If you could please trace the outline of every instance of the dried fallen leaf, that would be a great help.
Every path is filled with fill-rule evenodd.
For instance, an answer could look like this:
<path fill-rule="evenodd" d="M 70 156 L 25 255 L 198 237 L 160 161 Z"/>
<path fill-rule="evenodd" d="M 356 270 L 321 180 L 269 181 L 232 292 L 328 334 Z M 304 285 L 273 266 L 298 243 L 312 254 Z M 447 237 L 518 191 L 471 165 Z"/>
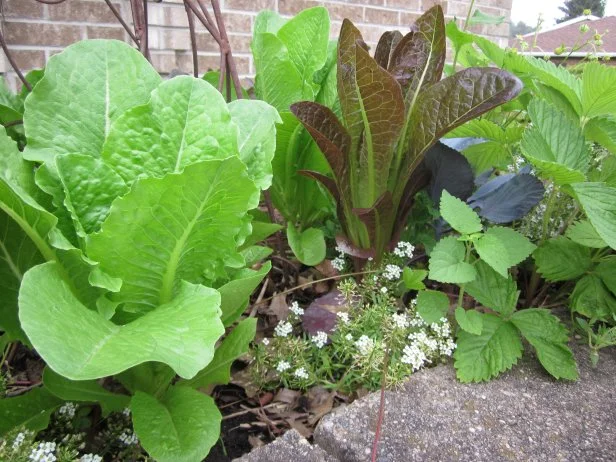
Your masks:
<path fill-rule="evenodd" d="M 289 307 L 287 303 L 285 295 L 279 294 L 273 297 L 266 312 L 266 314 L 272 315 L 276 317 L 278 321 L 282 320 L 286 320 L 289 315 Z"/>
<path fill-rule="evenodd" d="M 276 394 L 274 398 L 274 402 L 281 402 L 290 405 L 294 405 L 290 407 L 293 407 L 296 405 L 301 395 L 301 392 L 285 388 L 281 388 Z"/>
<path fill-rule="evenodd" d="M 257 448 L 265 445 L 265 443 L 258 436 L 254 435 L 249 435 L 248 437 L 248 441 L 252 448 Z"/>
<path fill-rule="evenodd" d="M 307 407 L 311 415 L 308 420 L 309 425 L 315 425 L 323 416 L 332 410 L 336 393 L 335 391 L 330 391 L 322 387 L 313 387 L 308 391 L 307 398 Z"/>

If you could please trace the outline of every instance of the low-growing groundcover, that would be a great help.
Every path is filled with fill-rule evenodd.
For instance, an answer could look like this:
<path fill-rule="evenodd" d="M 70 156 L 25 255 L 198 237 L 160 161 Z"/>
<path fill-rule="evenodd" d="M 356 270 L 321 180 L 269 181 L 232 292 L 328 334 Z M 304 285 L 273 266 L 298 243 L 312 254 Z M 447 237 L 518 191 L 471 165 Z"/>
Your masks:
<path fill-rule="evenodd" d="M 226 101 L 210 83 L 216 74 L 163 80 L 138 52 L 120 41 L 83 41 L 52 57 L 45 70 L 28 75 L 34 91 L 5 98 L 10 116 L 23 117 L 23 128 L 0 131 L 0 320 L 3 374 L 0 383 L 0 460 L 122 460 L 201 461 L 219 438 L 222 415 L 213 397 L 214 387 L 234 381 L 254 390 L 260 423 L 276 435 L 287 424 L 307 432 L 336 401 L 349 401 L 369 390 L 398 385 L 417 370 L 453 359 L 459 381 L 489 381 L 515 365 L 527 347 L 555 379 L 576 380 L 577 370 L 568 342 L 573 328 L 590 344 L 592 361 L 600 367 L 600 349 L 616 343 L 616 70 L 592 60 L 574 71 L 503 49 L 446 21 L 438 5 L 425 13 L 407 35 L 385 32 L 371 57 L 357 28 L 345 20 L 338 41 L 329 41 L 329 15 L 323 7 L 309 9 L 288 20 L 264 11 L 256 19 L 252 48 L 256 67 L 254 98 Z M 17 341 L 33 364 L 44 364 L 41 386 L 20 390 L 8 366 Z M 263 191 L 269 190 L 282 222 L 271 223 L 264 212 Z M 462 70 L 445 65 L 445 43 L 449 37 Z M 549 310 L 564 304 L 572 308 L 569 328 Z M 279 240 L 274 255 L 269 235 L 286 227 L 287 245 Z M 287 405 L 274 419 L 267 418 L 270 400 Z M 231 369 L 239 357 L 247 368 Z"/>

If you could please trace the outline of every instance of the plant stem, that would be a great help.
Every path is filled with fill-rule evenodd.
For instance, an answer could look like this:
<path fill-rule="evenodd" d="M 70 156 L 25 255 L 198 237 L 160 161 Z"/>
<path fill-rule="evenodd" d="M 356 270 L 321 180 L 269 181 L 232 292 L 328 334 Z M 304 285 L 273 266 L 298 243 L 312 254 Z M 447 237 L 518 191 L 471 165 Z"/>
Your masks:
<path fill-rule="evenodd" d="M 465 289 L 465 283 L 461 283 L 458 296 L 457 307 L 459 308 L 463 308 L 464 297 Z M 466 252 L 464 260 L 465 264 L 466 262 L 467 264 L 470 257 L 471 249 L 471 244 L 468 242 L 465 243 L 466 247 Z"/>

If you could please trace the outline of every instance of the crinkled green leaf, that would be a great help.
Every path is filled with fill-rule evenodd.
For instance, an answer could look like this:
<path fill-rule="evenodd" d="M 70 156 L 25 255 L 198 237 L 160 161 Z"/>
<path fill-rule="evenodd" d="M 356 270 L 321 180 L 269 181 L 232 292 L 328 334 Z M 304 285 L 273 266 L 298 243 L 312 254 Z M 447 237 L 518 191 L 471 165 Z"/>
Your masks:
<path fill-rule="evenodd" d="M 131 398 L 127 395 L 115 394 L 103 388 L 96 380 L 78 381 L 72 381 L 54 372 L 50 368 L 46 368 L 43 373 L 43 382 L 47 390 L 57 397 L 65 401 L 97 403 L 101 405 L 104 417 L 111 412 L 122 412 L 129 404 Z"/>
<path fill-rule="evenodd" d="M 578 374 L 574 357 L 568 346 L 568 332 L 564 325 L 546 309 L 535 308 L 518 311 L 512 316 L 511 321 L 518 329 L 524 337 L 535 349 L 539 360 L 546 370 L 557 379 L 577 380 Z"/>
<path fill-rule="evenodd" d="M 475 335 L 480 335 L 482 331 L 483 327 L 483 319 L 480 313 L 474 310 L 465 310 L 464 308 L 458 307 L 455 311 L 455 318 L 460 328 L 469 333 Z"/>
<path fill-rule="evenodd" d="M 566 235 L 571 241 L 584 246 L 594 248 L 602 248 L 607 247 L 606 243 L 597 232 L 590 222 L 587 220 L 582 220 L 573 224 L 567 228 Z"/>
<path fill-rule="evenodd" d="M 459 332 L 456 342 L 457 346 L 454 355 L 454 365 L 457 371 L 457 377 L 462 382 L 474 382 L 487 381 L 512 367 L 522 356 L 523 348 L 518 331 L 514 325 L 500 317 L 492 314 L 481 314 L 483 326 L 481 335 L 474 335 L 463 330 Z"/>
<path fill-rule="evenodd" d="M 440 210 L 442 218 L 449 223 L 453 229 L 462 234 L 472 234 L 482 232 L 482 226 L 480 218 L 468 205 L 456 197 L 452 196 L 447 190 L 443 190 L 440 202 Z"/>
<path fill-rule="evenodd" d="M 263 101 L 245 99 L 231 102 L 228 107 L 233 121 L 238 127 L 239 131 L 238 140 L 239 157 L 246 165 L 250 176 L 258 187 L 264 190 L 270 187 L 272 180 L 272 168 L 271 164 L 275 153 L 276 145 L 276 123 L 283 123 L 276 109 Z"/>
<path fill-rule="evenodd" d="M 162 178 L 146 178 L 135 183 L 128 194 L 115 201 L 100 232 L 89 236 L 87 248 L 89 257 L 99 262 L 102 270 L 123 280 L 122 290 L 112 299 L 127 304 L 126 310 L 147 311 L 172 299 L 182 280 L 196 283 L 217 278 L 217 272 L 231 256 L 236 254 L 236 237 L 240 231 L 247 211 L 257 205 L 258 191 L 253 182 L 248 178 L 245 167 L 236 156 L 223 160 L 204 161 L 187 166 L 182 173 L 169 174 Z"/>
<path fill-rule="evenodd" d="M 433 249 L 430 255 L 429 270 L 429 278 L 440 282 L 451 283 L 467 283 L 473 281 L 476 276 L 476 271 L 472 264 L 464 262 L 465 254 L 465 245 L 452 236 L 441 239 Z"/>
<path fill-rule="evenodd" d="M 267 262 L 257 271 L 249 269 L 242 269 L 235 275 L 233 279 L 217 289 L 221 295 L 221 300 L 222 320 L 224 325 L 228 326 L 237 320 L 246 307 L 252 293 L 271 269 L 271 262 Z"/>
<path fill-rule="evenodd" d="M 611 153 L 616 155 L 616 119 L 605 117 L 597 117 L 588 121 L 584 128 L 584 132 L 587 139 L 598 143 L 610 151 Z"/>
<path fill-rule="evenodd" d="M 293 224 L 289 222 L 287 229 L 287 236 L 289 244 L 294 254 L 300 262 L 310 266 L 316 265 L 322 262 L 325 258 L 326 250 L 325 238 L 323 233 L 320 229 L 314 228 L 309 228 L 301 231 L 297 230 Z"/>
<path fill-rule="evenodd" d="M 533 255 L 538 272 L 546 279 L 550 281 L 563 281 L 575 279 L 579 277 L 589 270 L 592 264 L 591 252 L 588 247 L 578 244 L 562 236 L 544 242 L 534 251 Z"/>
<path fill-rule="evenodd" d="M 507 278 L 504 278 L 493 269 L 485 262 L 480 260 L 474 266 L 477 272 L 477 276 L 475 280 L 465 285 L 465 291 L 484 306 L 500 313 L 505 316 L 510 315 L 515 310 L 519 295 L 516 283 L 509 274 Z"/>
<path fill-rule="evenodd" d="M 616 187 L 610 187 L 603 183 L 591 182 L 586 183 L 578 183 L 571 185 L 587 217 L 597 232 L 601 237 L 611 248 L 616 249 Z"/>
<path fill-rule="evenodd" d="M 430 324 L 438 322 L 441 318 L 446 316 L 449 309 L 450 303 L 448 296 L 442 292 L 431 290 L 423 290 L 418 292 L 416 300 L 416 306 L 417 312 L 426 323 Z"/>
<path fill-rule="evenodd" d="M 257 322 L 256 318 L 246 318 L 236 326 L 232 330 L 217 348 L 214 357 L 210 363 L 192 379 L 179 382 L 183 386 L 189 386 L 193 388 L 204 388 L 214 384 L 217 385 L 228 384 L 231 376 L 231 366 L 236 359 L 248 352 L 250 344 L 254 338 L 256 331 Z"/>
<path fill-rule="evenodd" d="M 42 387 L 38 387 L 24 394 L 11 398 L 0 399 L 0 415 L 2 415 L 2 419 L 0 419 L 0 436 L 2 436 L 14 428 L 23 426 L 28 429 L 37 432 L 44 429 L 48 426 L 50 417 L 53 412 L 63 404 L 63 401 L 53 395 L 46 389 Z"/>
<path fill-rule="evenodd" d="M 168 173 L 178 173 L 189 164 L 208 159 L 220 159 L 236 155 L 238 151 L 238 128 L 232 121 L 231 115 L 224 99 L 216 89 L 203 80 L 188 76 L 179 76 L 165 82 L 152 92 L 152 96 L 147 104 L 130 109 L 115 121 L 110 130 L 108 138 L 103 147 L 103 158 L 130 184 L 139 177 L 148 176 L 160 177 Z"/>
<path fill-rule="evenodd" d="M 56 373 L 73 380 L 88 380 L 115 374 L 145 361 L 157 361 L 169 364 L 181 377 L 190 378 L 210 362 L 214 354 L 215 343 L 224 331 L 220 316 L 220 296 L 216 290 L 184 282 L 178 289 L 176 297 L 131 323 L 121 326 L 111 323 L 96 312 L 88 309 L 78 300 L 60 276 L 58 263 L 49 262 L 30 269 L 24 276 L 19 295 L 19 315 L 22 326 L 38 353 Z M 67 332 L 72 332 L 71 341 L 67 342 Z"/>
<path fill-rule="evenodd" d="M 273 249 L 271 247 L 261 246 L 256 245 L 254 246 L 246 247 L 241 250 L 241 254 L 244 259 L 246 266 L 250 267 L 264 260 L 273 253 Z"/>
<path fill-rule="evenodd" d="M 24 125 L 29 140 L 24 155 L 27 159 L 46 162 L 52 160 L 55 155 L 75 153 L 98 157 L 113 122 L 127 109 L 147 102 L 151 92 L 161 83 L 161 77 L 139 51 L 123 42 L 112 40 L 88 40 L 74 44 L 49 59 L 43 79 L 39 81 L 25 102 Z"/>
<path fill-rule="evenodd" d="M 614 296 L 616 296 L 616 258 L 612 257 L 606 260 L 600 262 L 595 269 L 595 273 L 600 277 L 607 288 L 611 291 Z"/>
<path fill-rule="evenodd" d="M 521 145 L 522 153 L 541 173 L 561 185 L 584 181 L 589 166 L 590 154 L 583 135 L 581 128 L 561 111 L 544 100 L 538 99 L 533 99 L 527 108 L 533 124 L 525 133 Z"/>
<path fill-rule="evenodd" d="M 494 141 L 487 141 L 485 142 L 471 145 L 463 150 L 463 155 L 466 157 L 476 173 L 480 173 L 494 167 L 504 167 L 511 162 L 511 157 L 509 153 L 501 143 Z"/>
<path fill-rule="evenodd" d="M 211 397 L 190 388 L 173 386 L 160 399 L 148 394 L 138 391 L 131 400 L 131 410 L 134 429 L 140 443 L 150 456 L 160 462 L 200 462 L 209 452 L 219 438 L 222 417 Z"/>
<path fill-rule="evenodd" d="M 616 113 L 616 69 L 598 62 L 591 62 L 585 65 L 582 80 L 583 91 L 582 94 L 582 115 L 589 119 L 599 116 L 612 115 Z"/>
<path fill-rule="evenodd" d="M 414 270 L 409 267 L 405 267 L 403 271 L 403 279 L 404 285 L 407 290 L 422 290 L 426 288 L 423 281 L 428 275 L 428 271 L 416 269 Z"/>
<path fill-rule="evenodd" d="M 570 297 L 571 301 L 571 310 L 590 318 L 605 320 L 612 319 L 616 314 L 616 296 L 611 293 L 608 289 L 600 276 L 593 274 L 589 274 L 580 279 L 577 283 Z"/>
<path fill-rule="evenodd" d="M 483 236 L 474 242 L 475 248 L 480 257 L 502 276 L 507 278 L 507 270 L 523 261 L 535 250 L 536 246 L 520 233 L 510 228 L 500 227 L 491 227 L 485 232 Z"/>
<path fill-rule="evenodd" d="M 254 20 L 254 33 L 256 34 L 268 32 L 274 34 L 276 34 L 281 27 L 288 21 L 276 12 L 271 10 L 261 10 Z"/>

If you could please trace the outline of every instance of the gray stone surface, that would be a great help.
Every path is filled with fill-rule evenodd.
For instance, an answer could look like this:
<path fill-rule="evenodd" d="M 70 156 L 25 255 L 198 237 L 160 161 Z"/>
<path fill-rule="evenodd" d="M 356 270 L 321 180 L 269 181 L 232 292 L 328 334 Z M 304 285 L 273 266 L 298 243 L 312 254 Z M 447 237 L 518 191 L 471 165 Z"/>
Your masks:
<path fill-rule="evenodd" d="M 339 462 L 336 458 L 328 455 L 325 451 L 317 446 L 312 445 L 295 430 L 290 430 L 270 444 L 264 446 L 256 449 L 233 462 Z"/>
<path fill-rule="evenodd" d="M 616 348 L 603 349 L 597 370 L 590 366 L 587 349 L 573 346 L 582 379 L 575 383 L 554 381 L 545 373 L 535 358 L 526 355 L 513 370 L 490 382 L 479 384 L 462 384 L 456 381 L 452 364 L 418 372 L 399 391 L 386 392 L 386 408 L 378 458 L 379 462 L 437 461 L 616 461 Z M 315 443 L 343 462 L 369 461 L 378 412 L 379 394 L 375 393 L 337 410 L 323 418 L 315 432 Z"/>

